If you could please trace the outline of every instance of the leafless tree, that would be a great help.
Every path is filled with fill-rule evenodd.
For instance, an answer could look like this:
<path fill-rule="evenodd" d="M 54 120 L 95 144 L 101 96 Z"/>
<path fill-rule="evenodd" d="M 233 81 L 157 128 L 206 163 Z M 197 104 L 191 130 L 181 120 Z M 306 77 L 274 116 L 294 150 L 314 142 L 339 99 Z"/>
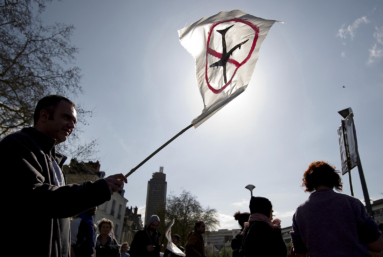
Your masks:
<path fill-rule="evenodd" d="M 0 0 L 0 138 L 24 127 L 31 126 L 33 122 L 33 111 L 39 99 L 50 94 L 58 94 L 72 98 L 83 92 L 79 83 L 81 78 L 80 69 L 73 64 L 78 48 L 69 43 L 74 27 L 59 23 L 46 27 L 41 20 L 40 16 L 49 0 Z M 97 141 L 95 140 L 87 144 L 77 144 L 79 129 L 75 132 L 70 141 L 60 147 L 66 154 L 75 155 L 79 159 L 87 159 L 96 151 Z M 87 124 L 85 118 L 91 116 L 91 112 L 78 107 L 80 127 Z"/>
<path fill-rule="evenodd" d="M 175 222 L 171 230 L 172 234 L 176 234 L 180 235 L 181 239 L 181 244 L 183 245 L 186 243 L 188 234 L 192 231 L 196 222 L 200 220 L 204 221 L 207 231 L 213 230 L 219 225 L 218 214 L 216 210 L 207 206 L 206 208 L 202 207 L 200 203 L 194 195 L 189 192 L 184 190 L 179 196 L 172 194 L 168 197 L 166 205 L 165 216 L 165 220 L 167 224 L 173 219 L 175 219 Z"/>

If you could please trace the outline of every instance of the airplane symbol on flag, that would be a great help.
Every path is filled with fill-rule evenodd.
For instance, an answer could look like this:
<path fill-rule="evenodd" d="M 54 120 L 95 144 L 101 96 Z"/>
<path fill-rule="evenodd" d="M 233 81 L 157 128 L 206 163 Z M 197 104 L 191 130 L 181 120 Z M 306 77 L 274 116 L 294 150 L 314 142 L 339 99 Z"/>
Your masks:
<path fill-rule="evenodd" d="M 222 30 L 215 30 L 222 35 L 222 42 L 223 52 L 220 60 L 214 63 L 209 66 L 211 68 L 221 66 L 223 67 L 223 71 L 224 81 L 225 85 L 227 82 L 226 69 L 226 65 L 230 57 L 236 49 L 240 49 L 242 45 L 246 43 L 249 39 L 246 40 L 234 46 L 228 53 L 226 47 L 226 42 L 225 35 L 228 30 L 234 26 L 234 24 Z"/>

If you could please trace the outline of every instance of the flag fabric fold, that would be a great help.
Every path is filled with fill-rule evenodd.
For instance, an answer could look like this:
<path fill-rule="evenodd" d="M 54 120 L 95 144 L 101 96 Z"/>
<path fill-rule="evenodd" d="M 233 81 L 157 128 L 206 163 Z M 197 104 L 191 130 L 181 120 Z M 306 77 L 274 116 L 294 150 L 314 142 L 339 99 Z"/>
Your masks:
<path fill-rule="evenodd" d="M 178 256 L 186 256 L 172 241 L 171 228 L 174 224 L 174 218 L 169 224 L 166 231 L 165 235 L 168 241 L 167 248 L 168 250 Z"/>
<path fill-rule="evenodd" d="M 267 35 L 270 28 L 274 24 L 275 20 L 267 20 L 250 15 L 239 10 L 234 10 L 229 12 L 221 12 L 213 16 L 207 18 L 203 18 L 191 25 L 178 31 L 180 42 L 191 55 L 195 58 L 196 66 L 196 74 L 198 86 L 203 99 L 204 108 L 200 116 L 196 117 L 192 122 L 193 126 L 196 128 L 245 90 L 249 83 L 256 63 L 258 59 L 259 51 L 261 44 Z"/>

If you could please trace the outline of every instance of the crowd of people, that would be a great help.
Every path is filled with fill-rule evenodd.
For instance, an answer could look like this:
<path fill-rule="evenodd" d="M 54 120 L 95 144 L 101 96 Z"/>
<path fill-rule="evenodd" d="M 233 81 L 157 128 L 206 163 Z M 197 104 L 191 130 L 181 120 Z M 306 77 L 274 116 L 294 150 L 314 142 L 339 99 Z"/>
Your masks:
<path fill-rule="evenodd" d="M 3 167 L 3 185 L 1 189 L 5 199 L 5 205 L 13 212 L 3 224 L 8 238 L 6 245 L 7 249 L 19 249 L 19 242 L 13 238 L 19 238 L 20 231 L 26 231 L 26 226 L 31 234 L 23 242 L 23 246 L 32 256 L 51 257 L 91 257 L 118 257 L 159 257 L 161 252 L 165 251 L 165 257 L 180 256 L 164 247 L 160 242 L 161 235 L 158 229 L 161 221 L 157 215 L 151 216 L 148 223 L 143 230 L 136 233 L 130 247 L 126 241 L 120 245 L 112 236 L 113 222 L 107 219 L 102 219 L 95 228 L 93 217 L 99 205 L 110 200 L 113 193 L 120 190 L 127 181 L 123 174 L 117 174 L 92 182 L 86 182 L 81 185 L 67 183 L 61 167 L 67 158 L 55 150 L 56 146 L 66 140 L 74 130 L 77 120 L 77 113 L 75 104 L 67 98 L 56 95 L 49 95 L 39 101 L 34 112 L 34 125 L 7 136 L 0 143 L 0 156 Z M 311 163 L 303 175 L 303 186 L 306 192 L 311 193 L 307 201 L 300 205 L 293 216 L 291 237 L 292 241 L 291 255 L 298 257 L 350 257 L 383 256 L 382 224 L 378 225 L 367 212 L 362 203 L 356 198 L 334 192 L 342 190 L 342 183 L 338 171 L 326 162 L 319 161 Z M 287 249 L 282 238 L 280 220 L 273 217 L 273 206 L 270 200 L 264 197 L 251 197 L 249 204 L 249 212 L 236 212 L 234 216 L 242 231 L 232 239 L 233 257 L 287 256 Z M 180 235 L 173 235 L 172 240 L 177 249 L 187 257 L 205 257 L 205 244 L 202 235 L 205 231 L 206 225 L 204 221 L 197 221 L 193 229 L 189 234 L 184 249 L 180 244 Z M 77 216 L 71 223 L 69 217 Z"/>

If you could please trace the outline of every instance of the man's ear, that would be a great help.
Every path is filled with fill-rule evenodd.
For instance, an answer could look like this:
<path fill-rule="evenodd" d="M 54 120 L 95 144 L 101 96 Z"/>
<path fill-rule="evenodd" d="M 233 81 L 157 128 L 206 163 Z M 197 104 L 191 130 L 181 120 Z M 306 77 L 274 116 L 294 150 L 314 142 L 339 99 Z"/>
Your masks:
<path fill-rule="evenodd" d="M 50 115 L 48 111 L 44 109 L 43 108 L 40 112 L 40 117 L 38 118 L 42 120 L 41 121 L 45 123 L 46 122 L 49 120 Z"/>

